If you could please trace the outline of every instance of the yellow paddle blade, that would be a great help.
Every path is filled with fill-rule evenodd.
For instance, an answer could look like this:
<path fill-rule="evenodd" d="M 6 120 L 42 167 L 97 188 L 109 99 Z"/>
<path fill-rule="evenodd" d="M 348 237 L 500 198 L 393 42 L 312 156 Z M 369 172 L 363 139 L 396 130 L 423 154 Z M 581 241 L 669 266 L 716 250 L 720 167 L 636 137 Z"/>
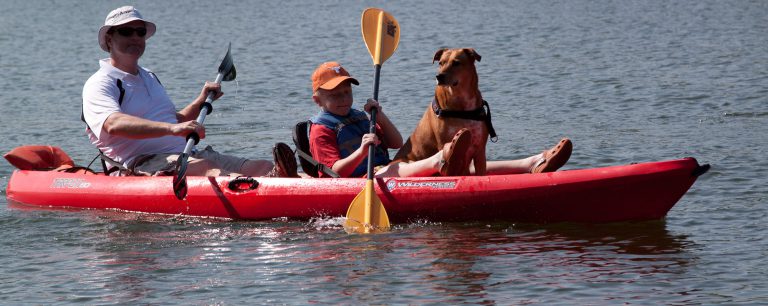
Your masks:
<path fill-rule="evenodd" d="M 362 13 L 361 23 L 362 35 L 370 55 L 372 56 L 374 65 L 380 65 L 392 55 L 398 47 L 400 35 L 400 27 L 396 19 L 390 14 L 378 8 L 368 8 Z"/>
<path fill-rule="evenodd" d="M 348 209 L 344 226 L 347 233 L 379 233 L 388 231 L 390 227 L 389 219 L 385 210 L 383 204 L 376 194 L 374 188 L 372 179 L 368 179 L 364 190 L 359 193 L 352 202 Z"/>

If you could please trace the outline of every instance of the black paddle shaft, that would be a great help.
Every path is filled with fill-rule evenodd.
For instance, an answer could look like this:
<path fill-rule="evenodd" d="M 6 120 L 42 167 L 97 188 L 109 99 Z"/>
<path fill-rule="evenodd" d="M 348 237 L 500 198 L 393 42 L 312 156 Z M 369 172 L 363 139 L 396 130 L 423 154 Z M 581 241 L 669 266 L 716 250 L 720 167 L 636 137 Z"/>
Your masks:
<path fill-rule="evenodd" d="M 184 151 L 179 156 L 177 160 L 177 173 L 174 177 L 173 184 L 174 193 L 178 199 L 182 199 L 186 197 L 187 191 L 186 176 L 187 166 L 187 162 L 193 147 L 199 142 L 200 138 L 196 132 L 191 132 L 186 138 L 186 143 Z M 205 120 L 205 117 L 212 112 L 212 106 L 211 102 L 213 101 L 214 92 L 209 92 L 205 101 L 201 107 L 200 113 L 197 118 L 197 122 L 202 125 Z M 218 74 L 216 80 L 217 84 L 221 82 L 222 75 Z"/>
<path fill-rule="evenodd" d="M 187 136 L 185 148 L 177 160 L 177 173 L 174 177 L 173 182 L 174 193 L 179 200 L 185 199 L 187 193 L 186 174 L 188 159 L 194 146 L 199 142 L 200 138 L 197 133 L 193 132 Z M 218 68 L 218 72 L 215 83 L 219 84 L 223 81 L 230 81 L 236 79 L 236 72 L 231 55 L 231 42 L 227 48 L 227 52 Z M 209 90 L 205 101 L 201 107 L 197 120 L 200 125 L 204 124 L 205 117 L 212 112 L 212 104 L 215 92 Z"/>
<path fill-rule="evenodd" d="M 369 147 L 368 157 L 367 174 L 367 179 L 373 179 L 373 164 L 375 149 L 375 144 L 371 143 Z M 378 98 L 380 75 L 381 65 L 375 65 L 374 81 L 373 92 L 373 99 L 378 102 Z M 376 120 L 377 108 L 372 108 L 370 112 L 371 114 L 370 122 L 369 133 L 375 133 L 376 129 Z"/>

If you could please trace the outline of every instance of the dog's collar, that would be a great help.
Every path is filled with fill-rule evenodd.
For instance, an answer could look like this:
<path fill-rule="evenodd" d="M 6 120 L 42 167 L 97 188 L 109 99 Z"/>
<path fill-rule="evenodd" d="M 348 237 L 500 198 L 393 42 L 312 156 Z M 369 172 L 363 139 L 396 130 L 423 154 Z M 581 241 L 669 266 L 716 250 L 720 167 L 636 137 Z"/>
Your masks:
<path fill-rule="evenodd" d="M 433 111 L 437 117 L 454 118 L 464 119 L 478 121 L 483 121 L 487 125 L 492 142 L 497 142 L 497 136 L 492 124 L 490 107 L 488 103 L 483 99 L 483 105 L 476 109 L 467 111 L 442 110 L 434 97 L 431 105 Z"/>

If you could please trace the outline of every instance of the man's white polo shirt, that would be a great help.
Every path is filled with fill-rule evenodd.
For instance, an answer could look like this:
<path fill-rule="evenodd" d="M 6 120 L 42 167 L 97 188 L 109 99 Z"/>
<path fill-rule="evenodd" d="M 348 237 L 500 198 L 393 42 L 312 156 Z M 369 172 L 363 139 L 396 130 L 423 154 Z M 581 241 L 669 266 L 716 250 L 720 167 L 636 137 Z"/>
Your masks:
<path fill-rule="evenodd" d="M 100 69 L 88 79 L 83 88 L 83 113 L 85 121 L 90 128 L 87 132 L 91 142 L 99 148 L 105 155 L 126 166 L 136 157 L 143 154 L 174 153 L 183 152 L 186 141 L 183 137 L 173 136 L 166 136 L 155 138 L 136 139 L 107 134 L 102 128 L 105 121 L 112 114 L 118 112 L 150 120 L 177 124 L 176 109 L 162 86 L 154 75 L 141 66 L 138 75 L 127 73 L 112 66 L 109 59 L 104 59 L 100 62 Z M 117 85 L 117 79 L 121 80 L 124 91 L 122 103 L 119 103 L 120 91 Z"/>

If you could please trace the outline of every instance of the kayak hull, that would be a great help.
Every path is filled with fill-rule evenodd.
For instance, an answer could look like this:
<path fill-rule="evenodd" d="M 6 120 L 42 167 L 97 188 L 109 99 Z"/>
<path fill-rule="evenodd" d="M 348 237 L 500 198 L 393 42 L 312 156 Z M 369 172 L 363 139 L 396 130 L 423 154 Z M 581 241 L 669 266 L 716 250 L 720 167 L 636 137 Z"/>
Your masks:
<path fill-rule="evenodd" d="M 605 222 L 662 219 L 709 166 L 701 166 L 693 157 L 684 159 L 597 168 L 561 171 L 549 173 L 487 176 L 403 178 L 380 178 L 374 180 L 375 189 L 392 222 L 434 221 Z M 300 179 L 296 178 L 255 178 L 255 183 L 231 184 L 233 177 L 188 177 L 188 196 L 183 200 L 177 200 L 172 189 L 172 177 L 116 177 L 56 172 L 16 170 L 9 180 L 6 195 L 10 204 L 47 208 L 104 209 L 163 214 L 227 218 L 243 220 L 268 220 L 278 218 L 305 220 L 316 217 L 344 216 L 355 196 L 365 188 L 365 179 L 355 178 Z"/>

